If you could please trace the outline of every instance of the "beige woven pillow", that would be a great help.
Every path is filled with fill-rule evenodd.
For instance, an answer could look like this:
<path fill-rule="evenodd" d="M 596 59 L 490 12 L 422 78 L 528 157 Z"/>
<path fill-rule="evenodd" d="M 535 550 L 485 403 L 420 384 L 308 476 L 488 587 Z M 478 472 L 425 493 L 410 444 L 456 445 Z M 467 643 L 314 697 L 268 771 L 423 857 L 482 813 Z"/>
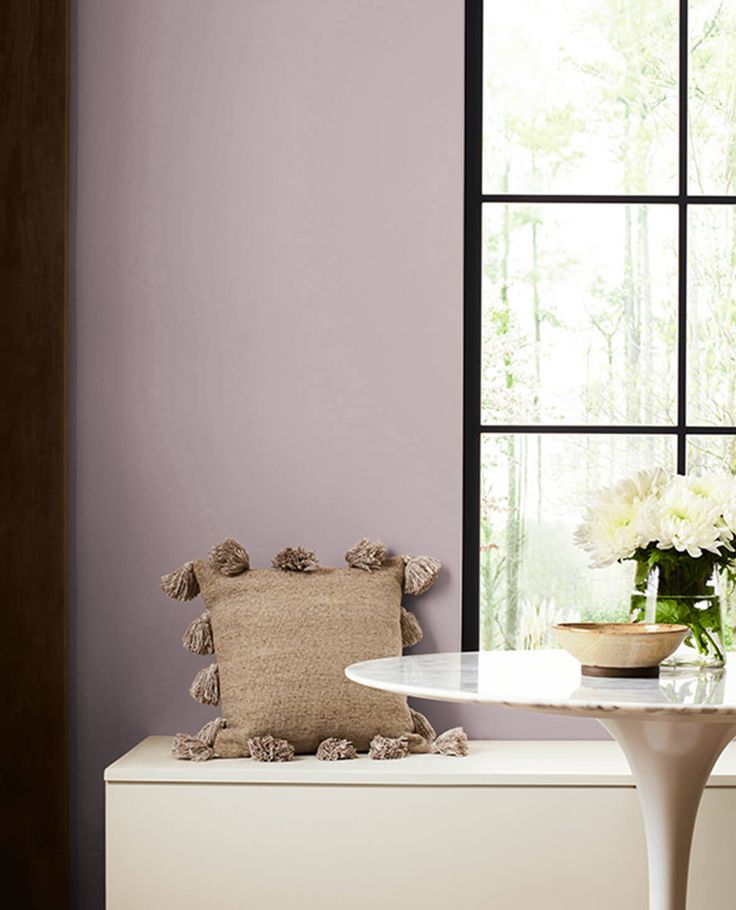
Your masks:
<path fill-rule="evenodd" d="M 387 557 L 383 543 L 364 540 L 347 552 L 348 568 L 320 568 L 312 551 L 290 547 L 275 556 L 272 569 L 251 569 L 248 554 L 239 543 L 230 539 L 212 549 L 209 559 L 191 562 L 161 580 L 164 591 L 176 599 L 189 600 L 201 593 L 206 609 L 186 630 L 183 646 L 197 654 L 215 654 L 217 661 L 199 671 L 189 691 L 204 704 L 221 704 L 222 717 L 206 725 L 195 737 L 178 734 L 173 748 L 177 757 L 194 759 L 251 756 L 264 760 L 288 760 L 295 753 L 317 753 L 321 759 L 353 758 L 356 751 L 370 750 L 374 758 L 400 757 L 414 750 L 463 754 L 466 748 L 458 730 L 438 738 L 425 718 L 408 707 L 405 697 L 360 686 L 344 677 L 345 666 L 358 661 L 396 655 L 422 638 L 417 620 L 401 603 L 403 593 L 421 593 L 432 587 L 441 564 L 430 557 Z"/>

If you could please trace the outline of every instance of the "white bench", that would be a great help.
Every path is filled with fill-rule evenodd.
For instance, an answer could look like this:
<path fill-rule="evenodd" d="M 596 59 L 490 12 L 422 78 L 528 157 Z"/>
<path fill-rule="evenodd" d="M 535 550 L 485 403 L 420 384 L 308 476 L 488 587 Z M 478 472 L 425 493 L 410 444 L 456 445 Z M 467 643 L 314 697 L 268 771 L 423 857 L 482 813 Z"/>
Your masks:
<path fill-rule="evenodd" d="M 149 737 L 106 770 L 107 838 L 107 910 L 232 910 L 276 908 L 369 910 L 420 907 L 424 910 L 487 908 L 498 910 L 642 910 L 647 906 L 645 844 L 637 798 L 625 759 L 614 742 L 472 742 L 469 757 L 419 756 L 379 763 L 362 756 L 352 761 L 327 764 L 305 756 L 286 764 L 261 764 L 248 760 L 218 760 L 205 763 L 178 762 L 169 755 L 171 737 Z M 736 743 L 720 758 L 705 793 L 695 833 L 688 910 L 725 910 L 736 907 Z"/>

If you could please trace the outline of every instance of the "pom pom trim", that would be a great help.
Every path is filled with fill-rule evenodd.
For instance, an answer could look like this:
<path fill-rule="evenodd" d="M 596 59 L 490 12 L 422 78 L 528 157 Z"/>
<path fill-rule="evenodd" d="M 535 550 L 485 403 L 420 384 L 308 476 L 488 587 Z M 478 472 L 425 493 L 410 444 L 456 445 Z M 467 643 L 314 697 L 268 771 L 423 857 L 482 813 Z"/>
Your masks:
<path fill-rule="evenodd" d="M 180 760 L 201 761 L 206 761 L 213 757 L 213 751 L 212 747 L 198 737 L 188 735 L 188 734 L 179 733 L 174 737 L 171 750 L 174 757 Z"/>
<path fill-rule="evenodd" d="M 324 761 L 333 761 L 348 760 L 357 758 L 357 752 L 353 743 L 349 740 L 334 737 L 330 737 L 322 741 L 317 748 L 316 755 L 317 760 Z"/>
<path fill-rule="evenodd" d="M 409 753 L 409 742 L 408 737 L 404 736 L 393 738 L 381 736 L 380 734 L 373 737 L 370 744 L 369 751 L 369 757 L 374 760 L 392 760 L 406 757 Z"/>
<path fill-rule="evenodd" d="M 272 559 L 272 566 L 283 571 L 302 572 L 314 571 L 320 567 L 319 561 L 316 555 L 312 550 L 300 546 L 298 547 L 287 547 L 278 552 Z"/>
<path fill-rule="evenodd" d="M 233 538 L 228 538 L 222 542 L 212 547 L 209 557 L 211 565 L 224 576 L 237 576 L 250 569 L 250 560 L 249 555 L 243 546 Z"/>
<path fill-rule="evenodd" d="M 248 739 L 247 744 L 248 750 L 252 759 L 261 762 L 286 762 L 291 761 L 294 757 L 295 752 L 294 748 L 287 740 L 276 738 L 269 734 L 251 738 Z"/>
<path fill-rule="evenodd" d="M 462 727 L 457 727 L 446 731 L 436 738 L 432 746 L 432 752 L 436 754 L 440 754 L 448 756 L 459 756 L 463 757 L 468 755 L 469 749 L 468 739 L 466 734 Z"/>
<path fill-rule="evenodd" d="M 362 538 L 345 553 L 345 559 L 347 563 L 351 568 L 362 569 L 369 572 L 382 566 L 386 558 L 387 553 L 387 549 L 384 543 L 379 540 L 371 540 L 367 538 Z"/>

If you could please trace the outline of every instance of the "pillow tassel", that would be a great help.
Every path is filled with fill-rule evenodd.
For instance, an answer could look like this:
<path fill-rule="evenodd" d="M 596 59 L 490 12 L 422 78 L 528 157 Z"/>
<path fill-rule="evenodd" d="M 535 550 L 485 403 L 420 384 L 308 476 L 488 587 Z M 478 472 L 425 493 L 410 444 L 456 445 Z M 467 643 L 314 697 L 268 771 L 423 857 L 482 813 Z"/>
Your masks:
<path fill-rule="evenodd" d="M 211 624 L 209 614 L 206 610 L 198 617 L 189 624 L 182 638 L 182 644 L 184 648 L 194 654 L 203 656 L 214 654 L 214 645 Z"/>
<path fill-rule="evenodd" d="M 362 569 L 369 572 L 382 566 L 387 554 L 387 549 L 384 543 L 379 540 L 371 540 L 367 538 L 363 538 L 352 547 L 345 553 L 345 559 L 350 568 L 355 568 Z"/>
<path fill-rule="evenodd" d="M 401 625 L 402 645 L 405 648 L 411 647 L 421 641 L 423 633 L 415 614 L 407 610 L 402 605 L 400 620 Z"/>
<path fill-rule="evenodd" d="M 440 754 L 448 756 L 467 756 L 469 750 L 468 739 L 466 734 L 462 727 L 455 727 L 441 734 L 437 737 L 432 746 L 432 752 L 436 754 Z"/>
<path fill-rule="evenodd" d="M 304 547 L 299 546 L 297 547 L 287 547 L 283 549 L 272 558 L 272 567 L 285 571 L 300 572 L 310 572 L 320 568 L 319 560 L 314 552 Z"/>
<path fill-rule="evenodd" d="M 211 565 L 224 576 L 237 576 L 250 569 L 250 560 L 249 555 L 243 546 L 233 538 L 228 538 L 222 542 L 212 547 L 209 557 Z"/>
<path fill-rule="evenodd" d="M 421 713 L 410 708 L 410 712 L 413 722 L 413 732 L 420 735 L 431 743 L 437 738 L 436 732 L 429 720 Z"/>
<path fill-rule="evenodd" d="M 290 761 L 294 758 L 295 750 L 293 746 L 286 740 L 277 738 L 267 733 L 266 735 L 249 738 L 247 744 L 251 758 L 260 762 L 286 762 Z"/>
<path fill-rule="evenodd" d="M 369 757 L 374 760 L 392 760 L 406 757 L 409 753 L 409 742 L 408 737 L 404 736 L 393 738 L 389 737 L 385 737 L 379 734 L 373 737 L 370 744 L 369 751 Z"/>
<path fill-rule="evenodd" d="M 354 744 L 349 740 L 336 737 L 331 737 L 322 741 L 317 748 L 316 755 L 317 760 L 324 761 L 334 761 L 354 759 L 358 757 Z"/>
<path fill-rule="evenodd" d="M 162 576 L 160 585 L 163 592 L 172 598 L 181 601 L 188 601 L 193 599 L 200 593 L 199 584 L 194 569 L 194 561 L 188 561 L 178 569 L 166 575 Z"/>
<path fill-rule="evenodd" d="M 189 691 L 191 696 L 200 703 L 214 706 L 219 704 L 220 695 L 219 686 L 219 672 L 217 663 L 213 663 L 198 672 L 193 681 Z"/>
<path fill-rule="evenodd" d="M 172 743 L 172 753 L 178 760 L 205 761 L 214 757 L 214 741 L 217 734 L 225 725 L 224 718 L 218 717 L 204 725 L 198 733 L 194 736 L 182 733 L 176 734 Z"/>
<path fill-rule="evenodd" d="M 442 564 L 437 558 L 426 556 L 404 556 L 405 569 L 404 574 L 404 583 L 403 587 L 404 593 L 415 595 L 423 594 L 433 586 L 439 574 Z"/>
<path fill-rule="evenodd" d="M 214 747 L 215 740 L 218 734 L 226 725 L 225 720 L 221 717 L 217 717 L 205 724 L 195 736 L 210 747 Z"/>
<path fill-rule="evenodd" d="M 172 753 L 178 760 L 205 761 L 213 757 L 213 748 L 197 736 L 192 736 L 187 734 L 179 733 L 174 738 L 172 745 Z"/>

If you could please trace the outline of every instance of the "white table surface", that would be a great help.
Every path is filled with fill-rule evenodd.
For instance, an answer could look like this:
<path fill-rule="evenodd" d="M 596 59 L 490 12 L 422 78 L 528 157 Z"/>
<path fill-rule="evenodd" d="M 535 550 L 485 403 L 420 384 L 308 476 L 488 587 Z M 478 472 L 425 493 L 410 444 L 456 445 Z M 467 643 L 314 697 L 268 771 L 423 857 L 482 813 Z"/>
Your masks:
<path fill-rule="evenodd" d="M 675 716 L 719 720 L 736 714 L 736 673 L 729 674 L 728 670 L 714 671 L 662 670 L 659 679 L 607 679 L 582 677 L 579 663 L 566 652 L 558 650 L 479 652 L 416 655 L 367 661 L 347 667 L 346 674 L 351 680 L 366 686 L 423 698 L 446 701 L 495 704 L 546 712 L 605 717 L 636 714 L 651 717 Z"/>
<path fill-rule="evenodd" d="M 728 668 L 717 671 L 663 670 L 657 680 L 582 678 L 580 664 L 564 651 L 550 651 L 480 652 L 419 655 L 373 660 L 351 665 L 345 670 L 349 679 L 370 687 L 429 699 L 499 705 L 562 714 L 596 717 L 617 740 L 629 761 L 640 797 L 647 837 L 649 869 L 649 910 L 686 910 L 690 848 L 700 799 L 715 763 L 736 735 L 736 675 L 730 679 Z"/>

